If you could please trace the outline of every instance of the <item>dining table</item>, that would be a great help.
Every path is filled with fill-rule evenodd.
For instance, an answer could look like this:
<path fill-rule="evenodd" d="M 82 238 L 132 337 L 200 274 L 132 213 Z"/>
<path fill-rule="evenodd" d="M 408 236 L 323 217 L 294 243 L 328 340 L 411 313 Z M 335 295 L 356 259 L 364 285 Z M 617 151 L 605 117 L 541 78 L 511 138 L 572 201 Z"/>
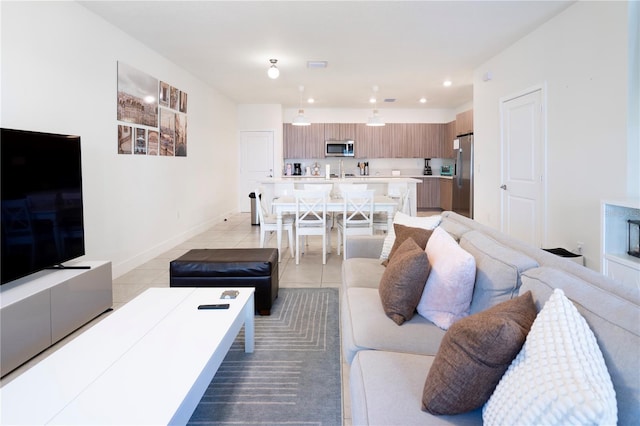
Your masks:
<path fill-rule="evenodd" d="M 279 257 L 281 252 L 282 232 L 282 219 L 284 214 L 289 213 L 295 213 L 296 209 L 296 202 L 295 197 L 286 195 L 272 199 L 272 211 L 276 214 L 277 232 L 277 245 Z M 387 213 L 387 229 L 392 229 L 394 214 L 398 206 L 398 200 L 385 195 L 376 195 L 374 198 L 374 203 L 373 207 L 374 213 Z M 343 211 L 344 207 L 344 200 L 340 197 L 332 197 L 327 200 L 327 212 L 339 213 Z"/>

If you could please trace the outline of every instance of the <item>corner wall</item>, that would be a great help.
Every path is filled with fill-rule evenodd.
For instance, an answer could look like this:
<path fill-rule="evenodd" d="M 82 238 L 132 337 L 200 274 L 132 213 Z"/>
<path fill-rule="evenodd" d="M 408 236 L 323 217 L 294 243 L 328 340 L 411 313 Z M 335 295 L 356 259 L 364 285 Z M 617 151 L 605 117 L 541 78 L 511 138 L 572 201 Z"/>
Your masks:
<path fill-rule="evenodd" d="M 545 247 L 563 247 L 575 252 L 578 241 L 584 242 L 583 251 L 588 268 L 599 270 L 600 200 L 622 198 L 627 195 L 628 142 L 627 92 L 628 72 L 627 2 L 581 2 L 575 4 L 475 70 L 474 76 L 475 190 L 475 219 L 500 230 L 500 198 L 501 136 L 499 106 L 500 99 L 537 85 L 545 85 L 547 130 L 546 139 L 547 161 L 547 227 Z M 484 82 L 482 77 L 489 70 L 493 75 L 492 81 Z"/>
<path fill-rule="evenodd" d="M 238 149 L 236 125 L 236 105 L 202 82 L 75 2 L 1 2 L 1 126 L 5 127 L 56 133 L 80 135 L 82 139 L 86 260 L 112 260 L 114 277 L 121 275 L 201 231 L 237 209 L 237 164 Z M 118 155 L 116 109 L 118 60 L 188 92 L 188 156 L 184 158 Z"/>

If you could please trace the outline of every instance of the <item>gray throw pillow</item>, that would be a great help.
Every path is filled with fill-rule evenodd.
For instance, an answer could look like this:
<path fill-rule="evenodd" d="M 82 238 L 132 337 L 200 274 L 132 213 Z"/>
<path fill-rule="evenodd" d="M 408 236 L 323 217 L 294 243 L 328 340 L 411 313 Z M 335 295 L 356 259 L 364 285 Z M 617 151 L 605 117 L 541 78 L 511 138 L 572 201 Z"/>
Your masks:
<path fill-rule="evenodd" d="M 408 238 L 399 246 L 394 255 L 390 260 L 380 281 L 379 292 L 385 314 L 399 325 L 411 319 L 422 294 L 430 269 L 426 253 L 412 238 Z"/>

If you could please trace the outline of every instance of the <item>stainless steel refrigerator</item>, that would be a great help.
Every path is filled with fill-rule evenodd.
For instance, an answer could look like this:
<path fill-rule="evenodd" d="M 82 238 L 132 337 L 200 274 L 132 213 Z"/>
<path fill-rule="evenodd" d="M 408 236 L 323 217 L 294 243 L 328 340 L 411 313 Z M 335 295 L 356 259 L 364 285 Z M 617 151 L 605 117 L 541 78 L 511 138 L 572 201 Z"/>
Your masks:
<path fill-rule="evenodd" d="M 473 138 L 473 134 L 460 136 L 453 141 L 456 161 L 453 178 L 452 210 L 469 218 L 473 218 Z"/>

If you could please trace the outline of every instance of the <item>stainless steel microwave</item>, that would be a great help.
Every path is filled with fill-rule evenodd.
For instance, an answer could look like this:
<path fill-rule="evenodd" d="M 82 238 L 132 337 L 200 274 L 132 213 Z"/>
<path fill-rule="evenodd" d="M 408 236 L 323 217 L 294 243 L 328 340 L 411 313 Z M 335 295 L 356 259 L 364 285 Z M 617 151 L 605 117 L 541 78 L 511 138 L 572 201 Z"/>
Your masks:
<path fill-rule="evenodd" d="M 340 141 L 336 140 L 329 140 L 325 142 L 325 157 L 354 157 L 354 140 L 344 140 Z"/>

